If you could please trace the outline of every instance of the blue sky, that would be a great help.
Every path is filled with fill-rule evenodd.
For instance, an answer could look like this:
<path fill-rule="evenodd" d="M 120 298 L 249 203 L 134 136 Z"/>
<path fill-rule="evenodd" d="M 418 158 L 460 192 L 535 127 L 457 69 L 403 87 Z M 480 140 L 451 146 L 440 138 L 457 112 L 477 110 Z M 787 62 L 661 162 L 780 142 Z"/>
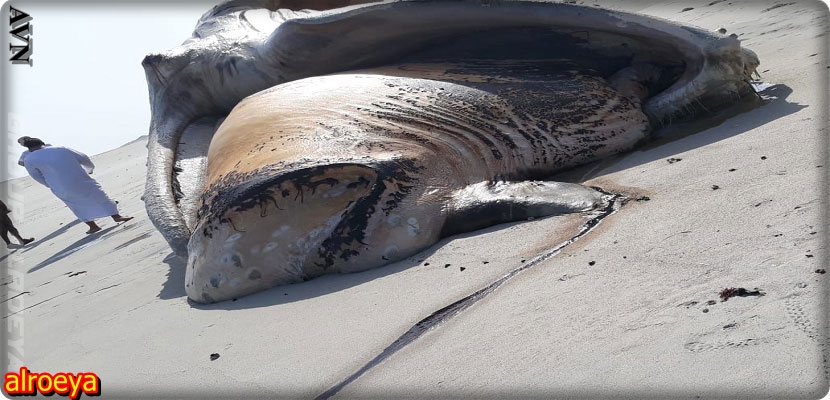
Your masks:
<path fill-rule="evenodd" d="M 3 109 L 13 126 L 4 128 L 4 160 L 8 156 L 8 174 L 0 180 L 27 175 L 25 169 L 16 165 L 17 158 L 12 156 L 23 150 L 14 140 L 23 135 L 38 137 L 51 144 L 67 146 L 91 155 L 114 149 L 147 133 L 150 115 L 145 75 L 140 63 L 146 54 L 176 47 L 190 36 L 198 18 L 213 6 L 215 2 L 201 1 L 171 3 L 127 1 L 109 3 L 99 2 L 61 2 L 13 1 L 2 6 L 5 21 L 9 4 L 31 16 L 33 46 L 32 65 L 13 65 L 7 61 L 12 53 L 8 52 L 3 61 L 4 79 L 2 89 L 6 94 Z M 9 41 L 19 44 L 4 28 L 2 46 L 7 50 Z"/>

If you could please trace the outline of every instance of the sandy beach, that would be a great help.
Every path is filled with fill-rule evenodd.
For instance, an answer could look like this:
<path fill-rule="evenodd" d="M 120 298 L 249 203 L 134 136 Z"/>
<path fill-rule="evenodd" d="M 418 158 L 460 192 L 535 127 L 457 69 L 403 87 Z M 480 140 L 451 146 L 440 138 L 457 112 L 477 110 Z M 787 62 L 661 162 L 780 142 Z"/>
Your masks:
<path fill-rule="evenodd" d="M 334 398 L 561 398 L 565 397 L 682 398 L 822 398 L 830 381 L 828 341 L 827 211 L 828 79 L 830 72 L 827 7 L 818 2 L 700 0 L 688 1 L 600 3 L 605 7 L 656 16 L 712 30 L 726 29 L 759 55 L 766 104 L 694 134 L 650 146 L 562 176 L 632 198 L 584 236 L 578 233 L 586 218 L 576 215 L 502 225 L 449 238 L 406 260 L 366 272 L 325 277 L 211 305 L 188 302 L 184 290 L 184 261 L 175 256 L 147 217 L 142 200 L 146 170 L 146 137 L 94 157 L 95 177 L 131 222 L 99 221 L 103 231 L 93 236 L 49 190 L 27 177 L 0 184 L 22 236 L 38 239 L 26 247 L 1 251 L 4 318 L 24 335 L 8 337 L 11 358 L 33 371 L 93 371 L 101 378 L 102 398 L 313 398 L 328 392 Z M 728 287 L 745 290 L 724 301 L 719 294 Z M 457 311 L 441 309 L 460 301 Z"/>

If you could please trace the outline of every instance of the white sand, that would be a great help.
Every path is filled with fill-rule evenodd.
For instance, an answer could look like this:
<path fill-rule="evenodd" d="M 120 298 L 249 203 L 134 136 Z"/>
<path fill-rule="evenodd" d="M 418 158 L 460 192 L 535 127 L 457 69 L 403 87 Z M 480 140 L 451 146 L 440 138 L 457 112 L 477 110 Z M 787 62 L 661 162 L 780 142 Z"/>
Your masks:
<path fill-rule="evenodd" d="M 662 2 L 656 6 L 612 5 L 717 30 L 723 26 L 759 54 L 764 82 L 781 84 L 765 94 L 779 97 L 766 105 L 684 139 L 628 155 L 595 174 L 591 184 L 652 199 L 631 202 L 579 241 L 514 277 L 473 306 L 425 333 L 344 387 L 338 398 L 373 397 L 653 396 L 778 398 L 795 396 L 820 397 L 827 391 L 827 275 L 814 272 L 826 266 L 826 224 L 820 219 L 826 210 L 827 80 L 827 14 L 817 3 L 801 2 L 771 9 L 784 1 L 703 1 Z M 189 304 L 183 291 L 184 269 L 147 218 L 142 204 L 146 151 L 141 141 L 92 158 L 98 166 L 94 175 L 131 221 L 117 226 L 110 220 L 100 220 L 105 232 L 89 238 L 85 227 L 45 188 L 25 177 L 6 184 L 24 204 L 9 202 L 22 235 L 39 239 L 28 247 L 0 254 L 5 266 L 2 279 L 13 314 L 5 319 L 24 329 L 23 343 L 11 342 L 31 371 L 94 371 L 101 376 L 104 399 L 128 396 L 171 398 L 175 395 L 293 397 L 315 397 L 360 369 L 421 319 L 485 286 L 569 238 L 582 220 L 572 216 L 505 225 L 445 240 L 411 259 L 365 273 L 326 277 L 210 306 Z M 720 300 L 717 294 L 726 287 L 758 288 L 766 295 Z"/>

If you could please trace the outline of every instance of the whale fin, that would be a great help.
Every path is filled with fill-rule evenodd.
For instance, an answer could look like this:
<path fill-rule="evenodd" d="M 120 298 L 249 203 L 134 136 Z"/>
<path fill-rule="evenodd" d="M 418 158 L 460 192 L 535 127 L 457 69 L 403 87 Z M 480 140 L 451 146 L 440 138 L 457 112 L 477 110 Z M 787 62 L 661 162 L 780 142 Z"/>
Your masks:
<path fill-rule="evenodd" d="M 518 221 L 534 218 L 590 211 L 606 206 L 612 196 L 579 184 L 548 181 L 529 181 L 509 182 L 501 181 L 499 182 L 483 182 L 470 185 L 454 193 L 448 216 L 441 233 L 442 237 L 476 230 L 502 223 Z"/>

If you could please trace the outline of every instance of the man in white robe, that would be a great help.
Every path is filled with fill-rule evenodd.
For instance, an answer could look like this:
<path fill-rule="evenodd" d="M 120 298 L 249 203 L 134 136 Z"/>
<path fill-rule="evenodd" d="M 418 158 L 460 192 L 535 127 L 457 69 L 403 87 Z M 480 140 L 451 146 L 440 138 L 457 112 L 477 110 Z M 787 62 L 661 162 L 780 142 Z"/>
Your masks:
<path fill-rule="evenodd" d="M 128 221 L 133 218 L 120 216 L 116 205 L 104 192 L 98 182 L 89 176 L 93 171 L 94 165 L 87 155 L 62 146 L 44 147 L 44 143 L 38 138 L 28 138 L 23 143 L 30 151 L 25 160 L 25 167 L 32 178 L 38 182 L 48 187 L 58 198 L 62 200 L 73 213 L 90 228 L 87 234 L 98 232 L 102 229 L 95 223 L 94 219 L 110 216 L 116 222 Z"/>

